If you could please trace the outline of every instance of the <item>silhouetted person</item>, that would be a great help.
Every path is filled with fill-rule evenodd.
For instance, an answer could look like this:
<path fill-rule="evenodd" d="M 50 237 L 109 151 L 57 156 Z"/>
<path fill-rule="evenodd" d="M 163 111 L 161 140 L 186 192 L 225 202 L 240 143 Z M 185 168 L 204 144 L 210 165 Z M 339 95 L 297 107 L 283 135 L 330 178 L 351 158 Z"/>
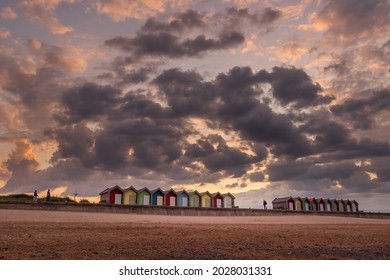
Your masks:
<path fill-rule="evenodd" d="M 50 191 L 50 189 L 48 189 L 47 194 L 46 201 L 50 201 L 51 196 Z"/>
<path fill-rule="evenodd" d="M 33 196 L 33 202 L 37 202 L 38 198 L 38 195 L 37 190 L 35 190 Z"/>
<path fill-rule="evenodd" d="M 263 201 L 263 206 L 266 211 L 267 209 L 267 203 L 264 199 Z"/>

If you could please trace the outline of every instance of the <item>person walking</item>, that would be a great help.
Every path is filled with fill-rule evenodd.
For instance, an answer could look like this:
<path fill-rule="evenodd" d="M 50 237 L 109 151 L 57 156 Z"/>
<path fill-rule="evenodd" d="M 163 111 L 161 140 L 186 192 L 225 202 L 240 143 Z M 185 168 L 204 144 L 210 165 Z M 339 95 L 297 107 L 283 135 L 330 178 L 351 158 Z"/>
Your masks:
<path fill-rule="evenodd" d="M 38 195 L 37 190 L 35 190 L 33 196 L 33 202 L 37 202 L 38 200 Z"/>
<path fill-rule="evenodd" d="M 266 211 L 267 209 L 267 203 L 264 199 L 263 201 L 263 206 Z"/>
<path fill-rule="evenodd" d="M 50 201 L 51 196 L 50 191 L 50 189 L 48 189 L 47 194 L 46 201 Z"/>

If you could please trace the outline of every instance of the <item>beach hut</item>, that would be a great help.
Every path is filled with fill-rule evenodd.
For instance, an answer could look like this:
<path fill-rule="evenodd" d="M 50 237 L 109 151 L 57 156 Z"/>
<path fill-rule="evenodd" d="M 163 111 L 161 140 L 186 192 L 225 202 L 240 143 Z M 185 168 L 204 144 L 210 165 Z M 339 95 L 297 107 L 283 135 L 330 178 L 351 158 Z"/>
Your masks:
<path fill-rule="evenodd" d="M 310 198 L 309 201 L 310 208 L 308 208 L 312 211 L 317 211 L 318 208 L 316 199 L 314 198 Z"/>
<path fill-rule="evenodd" d="M 340 212 L 344 212 L 345 210 L 345 204 L 343 200 L 342 199 L 340 200 L 336 200 L 338 204 L 338 211 Z"/>
<path fill-rule="evenodd" d="M 132 186 L 129 187 L 123 190 L 123 204 L 126 205 L 136 205 L 137 194 L 137 190 Z"/>
<path fill-rule="evenodd" d="M 200 193 L 201 199 L 201 207 L 207 208 L 212 207 L 212 202 L 211 204 L 212 198 L 211 194 L 207 191 L 205 192 Z"/>
<path fill-rule="evenodd" d="M 172 189 L 169 190 L 164 192 L 165 198 L 165 205 L 168 206 L 176 206 L 177 202 L 177 196 L 176 192 Z"/>
<path fill-rule="evenodd" d="M 294 199 L 293 197 L 295 209 L 297 211 L 301 211 L 303 210 L 302 205 L 302 199 L 301 201 L 300 197 L 295 197 Z"/>
<path fill-rule="evenodd" d="M 235 202 L 235 197 L 230 193 L 225 193 L 227 194 L 222 194 L 223 200 L 223 207 L 226 208 L 234 208 L 235 205 L 234 200 Z"/>
<path fill-rule="evenodd" d="M 332 203 L 330 199 L 324 199 L 325 207 L 325 211 L 329 211 L 328 212 L 332 211 Z"/>
<path fill-rule="evenodd" d="M 357 201 L 355 200 L 351 200 L 352 212 L 359 212 L 359 205 Z"/>
<path fill-rule="evenodd" d="M 307 198 L 302 198 L 302 207 L 303 211 L 309 211 L 310 209 L 310 202 L 308 198 L 306 197 Z"/>
<path fill-rule="evenodd" d="M 273 207 L 273 209 L 286 210 L 295 210 L 294 201 L 294 200 L 291 196 L 289 197 L 276 198 L 272 201 Z"/>
<path fill-rule="evenodd" d="M 358 212 L 359 210 L 359 206 L 357 205 L 359 205 L 354 199 L 352 202 L 351 200 L 352 208 L 352 212 Z"/>
<path fill-rule="evenodd" d="M 188 207 L 189 205 L 189 193 L 186 191 L 185 190 L 177 192 L 177 206 L 182 207 Z"/>
<path fill-rule="evenodd" d="M 147 188 L 146 187 L 141 189 L 137 192 L 137 204 L 140 205 L 151 205 L 151 191 Z"/>
<path fill-rule="evenodd" d="M 332 207 L 332 211 L 334 212 L 338 212 L 339 210 L 339 205 L 336 199 L 332 199 L 331 201 Z"/>
<path fill-rule="evenodd" d="M 151 196 L 152 198 L 151 205 L 158 206 L 163 206 L 164 204 L 164 197 L 165 195 L 163 191 L 159 188 L 152 190 L 151 191 Z"/>
<path fill-rule="evenodd" d="M 211 194 L 212 198 L 212 207 L 215 208 L 222 208 L 223 206 L 223 199 L 222 195 L 218 192 L 216 193 Z"/>
<path fill-rule="evenodd" d="M 100 193 L 99 192 L 100 198 L 100 202 L 102 203 L 117 204 L 122 204 L 123 193 L 123 189 L 121 189 L 118 185 L 114 186 L 115 187 L 105 189 L 105 190 Z"/>
<path fill-rule="evenodd" d="M 316 198 L 317 210 L 318 211 L 325 211 L 325 203 L 323 199 L 321 198 L 317 199 Z"/>
<path fill-rule="evenodd" d="M 345 200 L 345 211 L 348 212 L 352 212 L 352 205 L 351 201 L 347 200 L 346 202 Z"/>
<path fill-rule="evenodd" d="M 195 191 L 189 193 L 190 201 L 190 206 L 193 207 L 199 207 L 201 206 L 200 202 L 201 204 L 201 197 L 199 192 L 195 190 Z"/>

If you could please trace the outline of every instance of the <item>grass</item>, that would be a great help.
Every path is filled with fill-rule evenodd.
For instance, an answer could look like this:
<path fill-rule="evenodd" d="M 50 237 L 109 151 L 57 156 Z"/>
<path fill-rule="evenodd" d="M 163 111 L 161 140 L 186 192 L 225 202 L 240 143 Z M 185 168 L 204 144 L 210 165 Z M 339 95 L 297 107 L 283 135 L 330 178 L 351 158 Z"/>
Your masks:
<path fill-rule="evenodd" d="M 0 200 L 15 201 L 31 201 L 33 200 L 33 196 L 32 195 L 24 194 L 11 194 L 9 195 L 0 195 Z M 68 197 L 60 197 L 52 196 L 50 200 L 52 202 L 76 202 L 76 201 Z M 46 201 L 46 197 L 41 197 L 43 198 L 38 198 L 38 201 Z"/>

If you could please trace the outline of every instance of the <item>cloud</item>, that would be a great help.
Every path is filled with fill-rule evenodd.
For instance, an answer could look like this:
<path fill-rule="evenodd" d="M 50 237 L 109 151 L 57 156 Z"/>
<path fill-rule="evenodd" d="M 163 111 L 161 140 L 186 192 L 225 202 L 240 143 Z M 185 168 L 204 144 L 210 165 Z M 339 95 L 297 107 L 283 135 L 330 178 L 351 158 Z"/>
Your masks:
<path fill-rule="evenodd" d="M 185 1 L 170 1 L 148 0 L 104 0 L 94 0 L 96 10 L 98 14 L 103 14 L 109 17 L 115 22 L 125 21 L 126 19 L 130 18 L 142 20 L 156 15 L 156 14 L 164 12 L 166 9 L 186 6 L 193 1 L 183 0 Z"/>
<path fill-rule="evenodd" d="M 360 1 L 357 4 L 354 0 L 338 1 L 330 0 L 332 1 L 327 1 L 325 7 L 317 15 L 314 20 L 315 27 L 319 30 L 324 31 L 335 39 L 341 39 L 342 42 L 364 38 L 365 38 L 373 34 L 385 34 L 389 32 L 390 20 L 390 5 L 385 1 L 376 0 L 372 1 Z"/>
<path fill-rule="evenodd" d="M 194 160 L 198 160 L 202 162 L 208 170 L 212 172 L 225 171 L 227 176 L 239 177 L 245 174 L 251 164 L 262 161 L 266 157 L 266 153 L 252 156 L 245 153 L 236 148 L 229 147 L 221 136 L 216 134 L 206 136 L 206 138 L 198 139 L 196 144 L 192 144 L 187 147 L 185 155 Z"/>
<path fill-rule="evenodd" d="M 60 35 L 73 31 L 73 28 L 70 26 L 65 26 L 60 23 L 57 18 L 55 12 L 57 7 L 61 2 L 70 3 L 74 3 L 76 0 L 50 0 L 46 1 L 34 0 L 24 0 L 20 3 L 26 15 L 31 19 L 41 23 L 48 26 L 53 34 Z"/>
<path fill-rule="evenodd" d="M 110 86 L 102 86 L 92 83 L 86 83 L 80 87 L 76 87 L 68 90 L 62 95 L 62 103 L 65 109 L 65 114 L 69 118 L 64 119 L 59 116 L 57 117 L 61 122 L 68 123 L 76 123 L 85 120 L 93 120 L 101 116 L 113 114 L 116 106 L 118 97 L 121 93 L 120 90 Z"/>
<path fill-rule="evenodd" d="M 335 115 L 340 116 L 345 119 L 352 123 L 355 128 L 362 129 L 370 129 L 375 122 L 376 117 L 389 108 L 390 104 L 390 92 L 387 88 L 382 90 L 375 90 L 361 93 L 359 98 L 352 98 L 348 99 L 343 102 L 336 105 L 330 107 L 330 109 Z"/>
<path fill-rule="evenodd" d="M 227 9 L 222 13 L 216 14 L 212 17 L 218 18 L 221 22 L 223 21 L 225 26 L 229 27 L 242 25 L 247 24 L 254 26 L 261 27 L 265 27 L 272 23 L 281 18 L 282 14 L 281 10 L 270 8 L 272 7 L 267 7 L 259 11 L 256 11 L 252 14 L 248 8 L 240 8 L 232 7 Z"/>
<path fill-rule="evenodd" d="M 143 34 L 139 33 L 134 37 L 130 38 L 122 37 L 118 37 L 105 41 L 105 45 L 117 48 L 123 51 L 132 53 L 133 58 L 138 59 L 145 56 L 156 57 L 163 57 L 176 58 L 198 56 L 208 51 L 228 49 L 240 45 L 244 40 L 244 35 L 236 31 L 230 31 L 232 32 L 222 33 L 216 38 L 207 38 L 203 34 L 191 39 L 182 39 L 179 37 L 165 32 L 157 33 L 149 33 Z"/>
<path fill-rule="evenodd" d="M 10 7 L 3 7 L 0 12 L 0 19 L 13 19 L 17 18 L 17 15 L 14 10 Z"/>
<path fill-rule="evenodd" d="M 2 173 L 11 177 L 7 182 L 7 184 L 1 190 L 6 192 L 15 189 L 11 187 L 14 183 L 14 181 L 18 181 L 15 185 L 19 187 L 29 185 L 28 178 L 33 175 L 39 166 L 39 164 L 36 159 L 33 149 L 34 148 L 32 144 L 29 140 L 25 139 L 21 139 L 15 142 L 15 148 L 9 155 L 8 159 L 2 162 L 3 169 Z"/>
<path fill-rule="evenodd" d="M 169 22 L 167 23 L 160 21 L 153 17 L 147 19 L 143 26 L 139 29 L 143 32 L 158 32 L 162 31 L 169 32 L 182 32 L 186 30 L 191 30 L 191 29 L 204 27 L 207 25 L 205 16 L 206 15 L 194 10 L 187 10 L 187 11 L 180 13 L 173 14 L 170 18 Z"/>
<path fill-rule="evenodd" d="M 0 39 L 5 39 L 11 36 L 11 32 L 7 29 L 3 27 L 0 27 Z"/>

